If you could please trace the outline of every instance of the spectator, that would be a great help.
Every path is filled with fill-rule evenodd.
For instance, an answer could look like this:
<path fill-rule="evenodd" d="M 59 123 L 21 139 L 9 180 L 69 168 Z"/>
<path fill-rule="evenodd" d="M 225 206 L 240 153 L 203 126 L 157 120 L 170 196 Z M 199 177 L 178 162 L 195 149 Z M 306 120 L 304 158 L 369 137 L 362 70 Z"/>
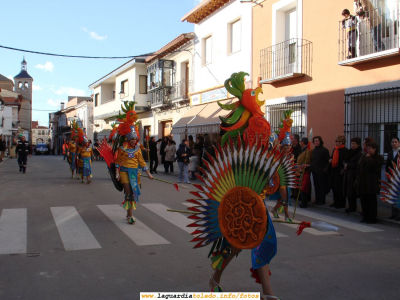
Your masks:
<path fill-rule="evenodd" d="M 358 195 L 360 195 L 363 214 L 363 219 L 360 221 L 369 224 L 376 224 L 377 214 L 377 195 L 380 191 L 379 184 L 381 169 L 383 163 L 383 159 L 381 155 L 377 153 L 378 145 L 374 142 L 367 144 L 367 153 L 361 156 L 357 169 L 356 187 Z"/>
<path fill-rule="evenodd" d="M 3 140 L 3 136 L 1 134 L 0 137 L 0 162 L 3 161 L 4 154 L 5 150 L 5 144 Z"/>
<path fill-rule="evenodd" d="M 196 170 L 197 172 L 197 167 L 199 160 L 199 156 L 198 151 L 193 149 L 192 151 L 194 155 L 189 158 L 190 162 L 191 180 L 195 180 L 196 179 L 195 174 Z"/>
<path fill-rule="evenodd" d="M 398 137 L 394 137 L 391 141 L 391 145 L 392 149 L 388 154 L 386 165 L 386 173 L 390 173 L 389 167 L 390 168 L 392 168 L 394 162 L 397 166 L 397 161 L 399 158 L 399 139 Z M 400 210 L 398 209 L 394 206 L 392 206 L 392 210 L 391 215 L 388 219 L 395 219 L 400 222 Z"/>
<path fill-rule="evenodd" d="M 301 147 L 299 143 L 300 139 L 299 135 L 297 134 L 293 134 L 292 137 L 291 141 L 292 145 L 292 152 L 294 156 L 296 162 L 299 156 L 301 151 Z"/>
<path fill-rule="evenodd" d="M 351 212 L 355 212 L 357 209 L 357 198 L 358 196 L 356 191 L 355 184 L 357 173 L 357 165 L 359 160 L 362 155 L 361 143 L 361 139 L 359 137 L 351 138 L 351 149 L 345 154 L 344 161 L 344 167 L 343 196 L 348 198 L 349 206 L 345 211 L 348 213 Z"/>
<path fill-rule="evenodd" d="M 381 8 L 375 9 L 370 0 L 354 0 L 355 7 L 356 9 L 356 13 L 360 18 L 364 19 L 366 18 L 369 25 L 371 31 L 371 35 L 374 45 L 375 52 L 385 51 L 385 45 L 382 41 L 382 25 L 380 21 L 385 20 L 385 16 Z M 386 30 L 386 28 L 383 29 Z"/>
<path fill-rule="evenodd" d="M 328 149 L 323 146 L 323 139 L 319 136 L 313 137 L 313 142 L 314 146 L 312 160 L 310 165 L 310 169 L 312 173 L 314 183 L 316 198 L 314 204 L 319 205 L 325 204 L 325 200 L 327 192 L 327 174 L 323 171 L 329 162 L 330 155 Z"/>
<path fill-rule="evenodd" d="M 175 142 L 172 140 L 168 140 L 168 144 L 165 148 L 164 150 L 166 154 L 165 156 L 164 169 L 165 169 L 164 173 L 168 174 L 168 172 L 172 173 L 173 171 L 173 163 L 175 158 L 176 152 Z"/>
<path fill-rule="evenodd" d="M 95 139 L 95 142 L 93 146 L 94 146 L 93 148 L 93 152 L 95 160 L 98 161 L 99 161 L 99 154 L 100 154 L 98 150 L 96 149 L 100 146 L 98 142 L 98 139 Z"/>
<path fill-rule="evenodd" d="M 167 137 L 163 137 L 162 140 L 159 140 L 156 142 L 160 142 L 161 141 L 160 147 L 161 163 L 164 164 L 165 162 L 165 154 L 166 156 L 165 148 L 168 144 L 169 138 Z"/>
<path fill-rule="evenodd" d="M 329 179 L 330 181 L 330 186 L 332 187 L 334 203 L 329 206 L 334 207 L 338 209 L 341 208 L 345 208 L 346 203 L 346 199 L 343 194 L 343 189 L 344 167 L 344 158 L 348 150 L 345 146 L 346 139 L 344 135 L 337 135 L 335 139 L 336 144 L 335 149 L 333 149 L 331 158 L 328 160 L 331 165 L 331 170 Z"/>
<path fill-rule="evenodd" d="M 194 143 L 193 136 L 191 135 L 188 136 L 189 143 L 189 147 L 190 149 L 194 149 L 195 141 Z"/>
<path fill-rule="evenodd" d="M 357 20 L 356 16 L 351 15 L 349 10 L 345 8 L 342 12 L 342 16 L 345 18 L 342 21 L 342 28 L 346 30 L 347 38 L 347 42 L 348 54 L 346 58 L 348 59 L 356 57 L 356 40 L 358 35 L 357 28 Z"/>
<path fill-rule="evenodd" d="M 296 134 L 292 135 L 291 143 L 292 145 L 292 151 L 294 158 L 295 161 L 297 161 L 299 155 L 301 150 L 301 147 L 299 143 L 300 138 L 298 134 Z M 296 199 L 298 195 L 299 191 L 298 189 L 291 188 L 291 198 Z"/>
<path fill-rule="evenodd" d="M 69 140 L 66 140 L 63 144 L 62 148 L 62 152 L 64 157 L 63 156 L 63 160 L 65 160 L 67 156 L 68 148 Z"/>
<path fill-rule="evenodd" d="M 203 154 L 202 156 L 203 160 L 204 160 L 210 163 L 211 162 L 207 154 L 208 152 L 212 157 L 216 157 L 215 156 L 214 150 L 212 146 L 211 141 L 207 140 L 204 143 Z"/>
<path fill-rule="evenodd" d="M 152 174 L 157 173 L 158 162 L 157 147 L 157 142 L 155 141 L 155 137 L 151 137 L 149 143 L 149 148 L 150 166 L 150 173 Z M 164 157 L 165 159 L 165 154 Z"/>
<path fill-rule="evenodd" d="M 311 201 L 311 174 L 309 165 L 311 164 L 313 151 L 307 150 L 308 138 L 303 138 L 300 142 L 301 151 L 297 160 L 297 164 L 299 165 L 299 169 L 304 172 L 301 186 L 300 191 L 300 195 L 299 200 L 301 201 L 300 208 L 307 208 L 307 203 Z"/>
<path fill-rule="evenodd" d="M 189 147 L 189 141 L 185 139 L 183 139 L 181 144 L 180 144 L 178 149 L 176 153 L 177 155 L 177 159 L 179 167 L 178 182 L 181 183 L 183 178 L 185 183 L 190 184 L 188 177 L 189 158 L 192 156 L 192 152 Z"/>
<path fill-rule="evenodd" d="M 367 152 L 367 145 L 368 143 L 372 143 L 374 142 L 373 138 L 369 137 L 366 137 L 363 142 L 363 153 L 366 154 Z"/>

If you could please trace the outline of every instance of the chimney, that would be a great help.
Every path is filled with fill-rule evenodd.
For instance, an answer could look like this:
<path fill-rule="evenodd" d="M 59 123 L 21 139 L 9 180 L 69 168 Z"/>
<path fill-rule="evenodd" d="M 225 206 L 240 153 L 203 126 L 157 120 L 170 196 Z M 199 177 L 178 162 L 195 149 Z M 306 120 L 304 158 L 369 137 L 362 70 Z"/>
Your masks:
<path fill-rule="evenodd" d="M 61 105 L 61 110 L 64 110 L 64 104 L 66 103 L 62 102 L 60 103 Z"/>

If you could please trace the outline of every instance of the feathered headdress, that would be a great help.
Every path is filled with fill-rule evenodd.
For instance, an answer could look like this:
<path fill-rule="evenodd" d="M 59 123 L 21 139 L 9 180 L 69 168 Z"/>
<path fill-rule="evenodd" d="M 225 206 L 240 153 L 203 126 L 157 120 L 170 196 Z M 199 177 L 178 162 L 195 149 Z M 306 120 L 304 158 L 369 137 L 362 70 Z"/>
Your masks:
<path fill-rule="evenodd" d="M 87 140 L 87 138 L 84 133 L 82 128 L 79 127 L 78 123 L 74 120 L 73 119 L 71 126 L 71 139 L 74 140 L 75 140 L 76 136 L 78 139 L 78 144 L 82 145 L 84 143 L 85 137 Z"/>
<path fill-rule="evenodd" d="M 113 151 L 115 152 L 117 148 L 123 145 L 127 141 L 133 138 L 140 140 L 138 124 L 137 126 L 136 122 L 138 118 L 137 114 L 134 109 L 136 102 L 132 101 L 130 102 L 126 102 L 120 106 L 123 113 L 118 115 L 117 120 L 122 123 L 117 124 L 119 125 L 114 124 L 113 130 L 109 137 L 114 138 L 115 133 L 117 135 L 113 141 Z"/>

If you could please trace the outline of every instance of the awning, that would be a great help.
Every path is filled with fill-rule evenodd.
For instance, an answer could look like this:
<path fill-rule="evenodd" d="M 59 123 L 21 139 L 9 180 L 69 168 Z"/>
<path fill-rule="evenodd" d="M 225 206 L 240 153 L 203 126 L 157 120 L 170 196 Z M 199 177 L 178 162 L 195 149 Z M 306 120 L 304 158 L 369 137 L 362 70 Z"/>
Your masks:
<path fill-rule="evenodd" d="M 172 134 L 195 134 L 216 133 L 220 133 L 220 122 L 219 116 L 225 116 L 230 112 L 220 108 L 217 102 L 213 102 L 202 105 L 193 106 L 189 112 L 185 114 L 182 118 L 173 125 L 172 130 Z M 229 104 L 233 102 L 236 98 L 232 99 L 218 101 L 223 104 Z"/>
<path fill-rule="evenodd" d="M 217 102 L 213 102 L 208 104 L 207 104 L 205 108 L 187 125 L 187 134 L 203 134 L 207 133 L 211 134 L 220 132 L 220 125 L 221 121 L 219 117 L 222 116 L 224 117 L 229 114 L 229 111 L 221 109 Z M 230 100 L 218 101 L 222 104 L 229 104 L 233 102 L 233 99 L 228 99 Z"/>
<path fill-rule="evenodd" d="M 182 134 L 186 133 L 186 129 L 188 124 L 197 116 L 197 114 L 201 112 L 207 105 L 196 105 L 198 106 L 193 106 L 184 116 L 173 125 L 172 130 L 172 134 Z"/>

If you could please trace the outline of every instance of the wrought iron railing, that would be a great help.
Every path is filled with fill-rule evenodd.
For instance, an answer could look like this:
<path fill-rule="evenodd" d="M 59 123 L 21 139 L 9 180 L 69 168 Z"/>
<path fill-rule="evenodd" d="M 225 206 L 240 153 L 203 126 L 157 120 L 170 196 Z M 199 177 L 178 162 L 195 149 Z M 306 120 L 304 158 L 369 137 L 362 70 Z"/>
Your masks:
<path fill-rule="evenodd" d="M 148 98 L 151 102 L 151 106 L 168 105 L 172 105 L 172 100 L 176 100 L 181 98 L 184 100 L 189 100 L 189 94 L 192 88 L 192 81 L 181 80 L 181 81 L 175 83 L 169 87 L 165 87 L 154 90 L 151 90 L 148 94 Z"/>
<path fill-rule="evenodd" d="M 285 76 L 294 73 L 305 74 L 311 76 L 312 58 L 312 44 L 309 40 L 294 38 L 261 50 L 260 53 L 260 76 L 263 81 Z"/>
<path fill-rule="evenodd" d="M 359 10 L 356 16 L 351 16 L 347 19 L 339 20 L 338 57 L 338 62 L 379 52 L 392 49 L 399 48 L 399 1 L 393 1 L 394 4 L 390 6 L 384 6 L 368 11 Z"/>
<path fill-rule="evenodd" d="M 391 138 L 399 136 L 400 128 L 400 86 L 391 88 L 353 93 L 345 94 L 345 118 L 344 131 L 349 147 L 351 138 L 355 137 L 359 137 L 363 140 L 367 137 L 372 137 L 376 143 L 380 146 L 379 152 L 383 154 L 391 151 Z"/>
<path fill-rule="evenodd" d="M 284 115 L 284 112 L 288 110 L 292 110 L 291 118 L 293 121 L 291 128 L 291 134 L 297 134 L 301 137 L 307 137 L 305 131 L 305 100 L 299 100 L 297 101 L 287 102 L 283 103 L 270 105 L 266 105 L 266 119 L 270 122 L 272 132 L 276 132 L 280 130 L 280 126 L 282 123 L 282 119 Z"/>
<path fill-rule="evenodd" d="M 174 84 L 171 91 L 172 92 L 172 96 L 171 94 L 173 100 L 177 99 L 182 98 L 185 100 L 189 99 L 189 93 L 191 92 L 192 86 L 192 82 L 193 81 L 184 79 L 180 81 L 175 83 Z"/>

